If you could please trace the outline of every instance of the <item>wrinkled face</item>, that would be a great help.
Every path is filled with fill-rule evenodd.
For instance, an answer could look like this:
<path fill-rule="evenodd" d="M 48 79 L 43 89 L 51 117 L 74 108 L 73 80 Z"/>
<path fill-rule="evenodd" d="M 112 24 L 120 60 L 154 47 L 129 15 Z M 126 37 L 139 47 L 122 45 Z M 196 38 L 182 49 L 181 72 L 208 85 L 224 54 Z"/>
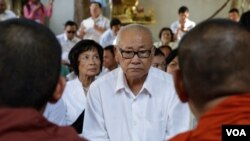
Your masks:
<path fill-rule="evenodd" d="M 83 76 L 93 77 L 97 75 L 100 71 L 100 66 L 101 64 L 100 57 L 96 48 L 94 48 L 94 49 L 86 51 L 80 54 L 78 58 L 79 62 L 78 68 L 79 70 L 79 75 L 85 75 Z"/>
<path fill-rule="evenodd" d="M 3 13 L 6 9 L 6 5 L 5 0 L 0 0 L 0 14 Z"/>
<path fill-rule="evenodd" d="M 230 12 L 229 15 L 229 19 L 233 21 L 238 22 L 240 18 L 239 14 L 236 12 Z"/>
<path fill-rule="evenodd" d="M 161 40 L 163 43 L 167 43 L 171 42 L 171 34 L 169 30 L 164 30 L 161 35 Z"/>
<path fill-rule="evenodd" d="M 110 50 L 104 50 L 103 57 L 103 66 L 109 69 L 110 70 L 116 67 L 117 65 L 117 61 L 116 63 L 115 57 L 111 52 Z"/>
<path fill-rule="evenodd" d="M 75 34 L 77 30 L 76 26 L 69 26 L 69 25 L 65 27 L 65 31 L 66 35 L 69 40 L 72 40 L 75 35 Z"/>
<path fill-rule="evenodd" d="M 151 65 L 154 52 L 153 44 L 152 42 L 152 38 L 148 33 L 144 31 L 126 30 L 121 35 L 120 39 L 121 39 L 116 48 L 116 51 L 119 62 L 122 69 L 125 75 L 127 80 L 138 80 L 145 79 L 148 73 L 148 71 Z M 131 58 L 125 58 L 125 56 L 130 56 L 131 52 L 133 54 L 134 52 L 138 53 L 136 54 Z M 140 59 L 139 55 L 140 56 L 142 57 Z M 137 54 L 140 53 L 140 55 Z"/>
<path fill-rule="evenodd" d="M 172 74 L 178 69 L 179 69 L 178 57 L 176 57 L 168 64 L 167 69 L 166 71 L 171 74 Z"/>
<path fill-rule="evenodd" d="M 115 36 L 117 35 L 118 31 L 119 31 L 121 26 L 119 25 L 114 25 L 116 26 L 112 26 L 112 31 Z"/>
<path fill-rule="evenodd" d="M 101 13 L 101 9 L 98 4 L 94 3 L 91 3 L 90 8 L 90 13 L 92 17 L 97 18 Z"/>
<path fill-rule="evenodd" d="M 163 56 L 155 56 L 153 57 L 152 66 L 157 68 L 163 71 L 167 70 L 166 69 L 166 64 L 165 57 Z"/>
<path fill-rule="evenodd" d="M 189 17 L 189 13 L 187 12 L 183 12 L 185 13 L 179 13 L 179 20 L 183 22 L 185 22 L 188 17 Z"/>

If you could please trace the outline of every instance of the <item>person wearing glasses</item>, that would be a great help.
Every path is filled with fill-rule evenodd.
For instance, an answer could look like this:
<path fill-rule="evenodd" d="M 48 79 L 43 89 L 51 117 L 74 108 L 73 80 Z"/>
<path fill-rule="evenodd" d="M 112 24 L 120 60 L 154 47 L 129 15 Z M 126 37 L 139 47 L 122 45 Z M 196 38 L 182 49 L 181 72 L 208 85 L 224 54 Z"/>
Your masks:
<path fill-rule="evenodd" d="M 57 38 L 61 45 L 62 49 L 62 60 L 63 64 L 67 64 L 68 66 L 69 62 L 68 55 L 71 49 L 76 43 L 80 41 L 80 39 L 76 37 L 77 25 L 74 21 L 69 21 L 71 20 L 67 21 L 64 25 L 64 33 L 63 33 L 59 35 L 57 35 Z"/>
<path fill-rule="evenodd" d="M 87 97 L 87 103 L 85 113 L 83 132 L 83 136 L 88 140 L 102 140 L 125 141 L 162 141 L 180 132 L 188 129 L 189 119 L 189 111 L 188 106 L 183 104 L 179 101 L 175 91 L 173 82 L 170 75 L 156 68 L 151 67 L 152 60 L 154 55 L 155 49 L 151 32 L 148 28 L 138 24 L 130 24 L 121 29 L 118 33 L 116 45 L 116 55 L 120 65 L 118 68 L 99 78 L 93 82 L 90 86 Z"/>

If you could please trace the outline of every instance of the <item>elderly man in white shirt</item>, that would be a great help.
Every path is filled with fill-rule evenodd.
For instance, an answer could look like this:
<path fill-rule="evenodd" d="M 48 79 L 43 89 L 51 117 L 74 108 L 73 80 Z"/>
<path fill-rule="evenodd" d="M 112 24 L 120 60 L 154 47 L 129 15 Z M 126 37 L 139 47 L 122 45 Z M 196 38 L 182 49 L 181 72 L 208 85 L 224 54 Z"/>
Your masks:
<path fill-rule="evenodd" d="M 181 6 L 178 11 L 179 16 L 179 20 L 178 20 L 171 24 L 171 27 L 170 27 L 174 34 L 175 39 L 178 41 L 180 41 L 180 40 L 184 34 L 190 30 L 195 26 L 195 22 L 192 21 L 188 19 L 189 15 L 189 9 L 185 6 Z"/>
<path fill-rule="evenodd" d="M 83 135 L 87 140 L 96 141 L 94 140 L 117 141 L 162 141 L 174 135 L 183 131 L 188 130 L 189 126 L 189 117 L 190 113 L 187 105 L 183 104 L 179 101 L 175 91 L 173 82 L 170 75 L 151 66 L 154 51 L 152 34 L 149 29 L 141 25 L 132 24 L 124 27 L 120 30 L 117 36 L 116 54 L 120 64 L 120 67 L 99 78 L 91 84 L 88 92 L 83 131 Z"/>
<path fill-rule="evenodd" d="M 7 8 L 6 5 L 6 1 L 4 0 L 0 0 L 0 21 L 2 21 L 13 18 L 16 18 L 16 14 L 10 10 L 6 9 Z"/>
<path fill-rule="evenodd" d="M 70 51 L 75 44 L 80 41 L 80 39 L 76 37 L 77 25 L 75 22 L 69 20 L 69 21 L 66 22 L 64 26 L 64 33 L 61 34 L 57 36 L 57 38 L 60 44 L 61 44 L 62 50 L 62 62 L 65 64 L 69 64 L 69 62 L 68 55 Z"/>
<path fill-rule="evenodd" d="M 102 15 L 101 11 L 102 5 L 97 1 L 91 1 L 90 7 L 90 11 L 91 17 L 88 18 L 83 20 L 81 23 L 80 27 L 78 31 L 78 36 L 81 38 L 86 39 L 90 39 L 94 40 L 99 43 L 101 35 L 109 28 L 109 19 L 108 19 Z"/>

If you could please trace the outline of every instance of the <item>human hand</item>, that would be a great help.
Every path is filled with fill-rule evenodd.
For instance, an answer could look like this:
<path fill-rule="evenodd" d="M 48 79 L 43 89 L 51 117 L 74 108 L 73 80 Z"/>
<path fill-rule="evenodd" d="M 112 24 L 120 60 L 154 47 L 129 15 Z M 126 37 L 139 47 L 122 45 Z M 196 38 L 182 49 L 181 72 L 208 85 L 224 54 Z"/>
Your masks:
<path fill-rule="evenodd" d="M 35 12 L 39 10 L 41 7 L 42 6 L 41 3 L 38 3 L 35 7 L 33 11 Z"/>

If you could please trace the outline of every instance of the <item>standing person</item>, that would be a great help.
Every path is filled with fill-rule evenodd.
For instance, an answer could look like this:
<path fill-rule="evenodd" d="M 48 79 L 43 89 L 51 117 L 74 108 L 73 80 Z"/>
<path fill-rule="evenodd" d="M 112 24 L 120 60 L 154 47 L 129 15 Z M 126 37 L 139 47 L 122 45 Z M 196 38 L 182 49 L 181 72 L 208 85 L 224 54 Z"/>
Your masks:
<path fill-rule="evenodd" d="M 1 47 L 0 56 L 0 71 L 1 75 L 0 84 L 0 125 L 1 123 L 0 132 L 0 141 L 7 141 L 15 140 L 24 141 L 45 141 L 43 140 L 52 141 L 78 141 L 82 140 L 71 127 L 59 127 L 46 120 L 42 115 L 42 113 L 46 104 L 49 100 L 55 102 L 60 98 L 65 84 L 65 80 L 59 76 L 61 63 L 60 55 L 61 51 L 60 45 L 52 32 L 46 27 L 33 21 L 25 19 L 13 19 L 0 22 L 0 49 Z"/>
<path fill-rule="evenodd" d="M 120 30 L 121 26 L 122 25 L 120 20 L 116 18 L 113 18 L 110 23 L 110 28 L 103 33 L 100 39 L 100 45 L 102 45 L 102 47 L 107 47 L 105 46 L 113 45 L 114 41 L 116 38 L 118 31 Z"/>
<path fill-rule="evenodd" d="M 238 22 L 239 22 L 240 18 L 240 14 L 238 9 L 237 8 L 233 8 L 229 10 L 231 11 L 228 12 L 228 18 L 233 21 Z"/>
<path fill-rule="evenodd" d="M 16 14 L 10 10 L 6 9 L 7 8 L 6 3 L 6 1 L 4 0 L 0 0 L 0 21 L 2 21 L 13 18 L 16 18 Z"/>
<path fill-rule="evenodd" d="M 175 92 L 171 77 L 171 76 L 155 68 L 151 67 L 155 47 L 153 45 L 153 40 L 152 35 L 149 29 L 141 25 L 131 24 L 121 29 L 118 33 L 117 37 L 116 54 L 119 61 L 120 67 L 101 77 L 91 84 L 89 90 L 87 97 L 87 102 L 84 122 L 83 135 L 89 140 L 103 140 L 126 141 L 160 141 L 167 139 L 171 136 L 188 129 L 189 119 L 189 110 L 187 105 L 181 104 Z"/>
<path fill-rule="evenodd" d="M 102 7 L 101 3 L 100 3 L 96 1 L 91 1 L 90 4 L 90 11 L 91 17 L 88 18 L 83 20 L 81 23 L 80 27 L 78 31 L 78 36 L 83 39 L 90 39 L 94 40 L 99 43 L 101 35 L 109 28 L 109 20 L 105 17 L 102 14 Z"/>
<path fill-rule="evenodd" d="M 45 20 L 45 17 L 50 17 L 52 16 L 53 6 L 53 1 L 55 0 L 49 0 L 49 5 L 48 9 L 39 1 L 41 0 L 30 0 L 24 5 L 23 9 L 24 15 L 25 18 L 33 20 L 39 23 L 44 24 Z"/>
<path fill-rule="evenodd" d="M 78 27 L 76 23 L 73 21 L 69 21 L 71 20 L 67 21 L 64 25 L 64 33 L 63 33 L 59 35 L 57 35 L 57 38 L 60 44 L 61 44 L 62 50 L 62 60 L 63 64 L 65 64 L 69 65 L 69 62 L 68 55 L 70 51 L 75 44 L 81 40 L 77 37 L 76 36 L 77 27 Z"/>
<path fill-rule="evenodd" d="M 218 141 L 222 139 L 222 125 L 250 125 L 250 74 L 249 76 L 250 68 L 249 63 L 250 55 L 250 43 L 249 41 L 250 33 L 244 28 L 237 23 L 226 19 L 213 19 L 215 20 L 204 21 L 184 36 L 179 45 L 178 55 L 180 68 L 174 73 L 175 86 L 181 101 L 188 102 L 192 111 L 198 120 L 197 127 L 193 130 L 186 132 L 175 137 L 170 141 Z M 237 140 L 237 138 L 232 137 Z"/>
<path fill-rule="evenodd" d="M 192 21 L 188 19 L 189 17 L 189 11 L 188 7 L 184 6 L 181 6 L 178 11 L 179 16 L 179 20 L 178 20 L 171 24 L 171 28 L 174 34 L 176 40 L 177 38 L 177 41 L 181 41 L 180 40 L 185 33 L 186 33 L 195 26 L 195 22 Z"/>

